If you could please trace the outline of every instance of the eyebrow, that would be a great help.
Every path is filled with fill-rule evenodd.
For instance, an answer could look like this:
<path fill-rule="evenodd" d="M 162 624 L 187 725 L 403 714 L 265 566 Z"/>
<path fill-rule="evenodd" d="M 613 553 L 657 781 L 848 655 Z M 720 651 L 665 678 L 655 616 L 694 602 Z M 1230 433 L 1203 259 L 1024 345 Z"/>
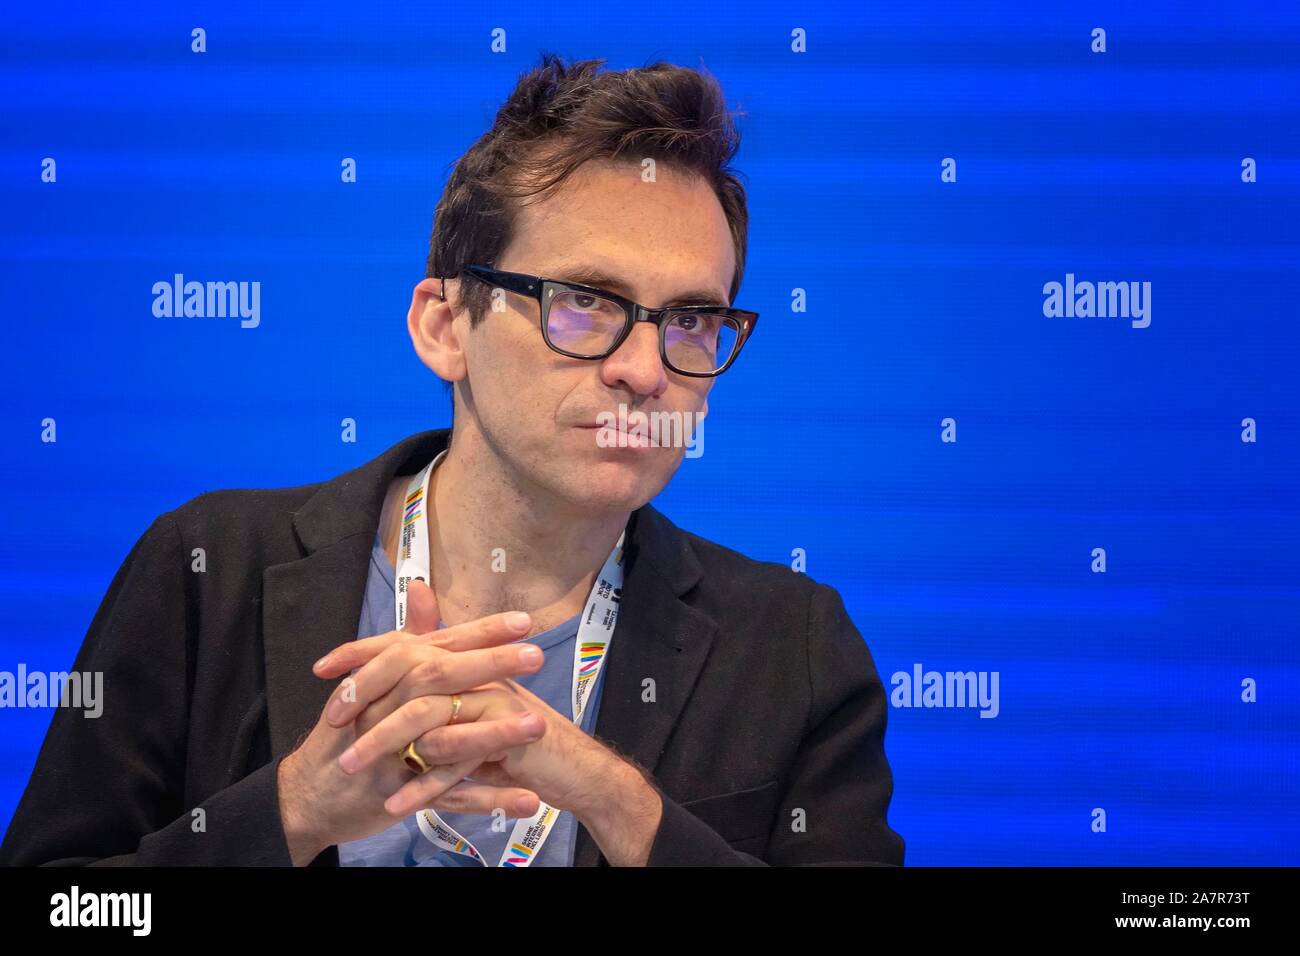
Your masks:
<path fill-rule="evenodd" d="M 554 278 L 607 290 L 632 298 L 629 287 L 617 277 L 590 266 L 576 265 L 568 267 L 557 267 Z M 718 296 L 716 292 L 705 290 L 693 290 L 681 294 L 664 303 L 664 307 L 695 305 L 707 305 L 724 307 L 728 305 L 726 298 Z"/>

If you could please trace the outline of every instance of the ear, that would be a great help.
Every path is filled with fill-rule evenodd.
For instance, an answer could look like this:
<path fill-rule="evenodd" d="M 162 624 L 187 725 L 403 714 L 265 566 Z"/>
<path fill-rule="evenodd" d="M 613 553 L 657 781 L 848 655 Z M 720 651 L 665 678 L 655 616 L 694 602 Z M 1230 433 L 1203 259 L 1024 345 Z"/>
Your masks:
<path fill-rule="evenodd" d="M 446 300 L 442 299 L 444 282 L 436 278 L 426 278 L 415 286 L 408 316 L 408 330 L 414 349 L 423 363 L 445 381 L 455 382 L 465 378 L 467 364 L 464 352 L 462 336 L 468 327 L 468 315 L 461 323 L 451 305 L 457 280 L 446 279 Z"/>

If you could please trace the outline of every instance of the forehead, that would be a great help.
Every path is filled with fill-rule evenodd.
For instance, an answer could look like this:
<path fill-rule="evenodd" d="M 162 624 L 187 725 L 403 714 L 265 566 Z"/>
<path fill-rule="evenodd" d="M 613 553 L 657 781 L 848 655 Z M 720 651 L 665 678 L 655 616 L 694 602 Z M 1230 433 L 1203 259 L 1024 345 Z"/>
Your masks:
<path fill-rule="evenodd" d="M 499 268 L 543 274 L 559 265 L 580 263 L 623 277 L 642 294 L 670 292 L 663 284 L 711 288 L 726 302 L 735 268 L 735 248 L 723 208 L 711 186 L 702 178 L 657 163 L 654 181 L 645 181 L 641 163 L 601 160 L 584 163 L 566 180 L 541 197 L 527 200 L 519 207 L 511 241 Z"/>

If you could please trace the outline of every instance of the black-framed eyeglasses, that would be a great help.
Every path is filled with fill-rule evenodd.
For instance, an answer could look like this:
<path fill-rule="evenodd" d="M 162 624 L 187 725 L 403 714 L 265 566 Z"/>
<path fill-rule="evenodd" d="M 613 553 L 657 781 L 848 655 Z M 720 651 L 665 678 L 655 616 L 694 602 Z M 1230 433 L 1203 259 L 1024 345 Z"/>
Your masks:
<path fill-rule="evenodd" d="M 536 299 L 540 307 L 540 327 L 547 346 L 557 353 L 577 359 L 600 360 L 614 353 L 625 341 L 638 321 L 656 322 L 659 332 L 660 355 L 665 367 L 681 375 L 696 377 L 715 377 L 730 368 L 758 322 L 757 312 L 710 305 L 672 306 L 653 310 L 612 292 L 580 284 L 519 273 L 501 271 L 481 265 L 467 265 L 463 272 L 487 284 Z"/>

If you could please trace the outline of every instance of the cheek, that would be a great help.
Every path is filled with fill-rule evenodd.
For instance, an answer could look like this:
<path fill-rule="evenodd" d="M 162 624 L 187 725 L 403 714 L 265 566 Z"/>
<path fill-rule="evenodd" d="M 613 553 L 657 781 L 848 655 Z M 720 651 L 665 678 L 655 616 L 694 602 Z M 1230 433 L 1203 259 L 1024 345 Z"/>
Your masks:
<path fill-rule="evenodd" d="M 475 398 L 479 419 L 492 434 L 523 455 L 528 447 L 541 455 L 557 438 L 557 421 L 566 421 L 566 399 L 574 383 L 559 369 L 552 368 L 547 358 L 504 351 L 493 357 L 495 364 L 482 370 L 483 385 L 475 384 Z"/>
<path fill-rule="evenodd" d="M 471 356 L 470 367 L 475 398 L 481 415 L 494 421 L 506 418 L 526 417 L 538 386 L 539 370 L 536 366 L 536 359 L 529 351 L 529 341 L 513 330 L 509 333 L 499 328 L 494 330 L 480 329 L 479 333 L 482 337 Z"/>
<path fill-rule="evenodd" d="M 707 398 L 712 385 L 701 379 L 707 384 L 698 385 L 693 383 L 680 386 L 680 390 L 671 406 L 682 411 L 692 413 L 704 410 L 707 403 Z"/>

